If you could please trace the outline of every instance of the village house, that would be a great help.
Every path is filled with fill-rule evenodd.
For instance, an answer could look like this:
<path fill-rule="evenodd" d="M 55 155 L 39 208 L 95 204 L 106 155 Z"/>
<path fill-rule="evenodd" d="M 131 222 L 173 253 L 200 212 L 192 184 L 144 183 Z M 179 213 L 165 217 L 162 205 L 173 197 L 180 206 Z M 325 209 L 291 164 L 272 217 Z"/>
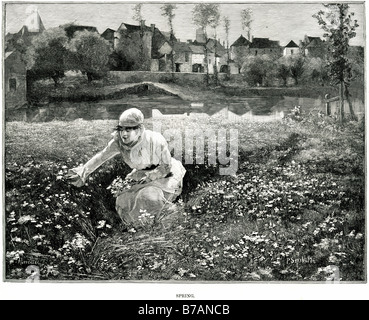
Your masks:
<path fill-rule="evenodd" d="M 298 45 L 293 41 L 291 40 L 284 48 L 283 52 L 283 56 L 289 56 L 293 55 L 300 54 L 300 49 Z"/>
<path fill-rule="evenodd" d="M 24 106 L 27 102 L 27 82 L 26 78 L 27 74 L 26 65 L 22 59 L 20 51 L 11 51 L 5 53 L 5 58 L 4 71 L 5 81 L 4 85 L 5 93 L 5 102 L 7 108 L 15 108 Z"/>
<path fill-rule="evenodd" d="M 228 58 L 227 51 L 224 47 L 220 42 L 220 39 L 216 40 L 216 39 L 209 38 L 211 39 L 208 39 L 207 46 L 208 50 L 212 53 L 212 59 L 213 57 L 212 64 L 213 69 L 215 64 L 216 65 L 218 70 L 218 72 L 223 69 L 226 65 L 227 67 L 227 62 Z"/>
<path fill-rule="evenodd" d="M 21 107 L 27 103 L 27 73 L 26 64 L 23 59 L 22 54 L 31 43 L 33 38 L 43 32 L 45 28 L 36 8 L 27 18 L 24 25 L 22 27 L 19 32 L 12 34 L 8 33 L 5 38 L 5 49 L 4 72 L 5 103 L 7 108 L 14 108 Z"/>
<path fill-rule="evenodd" d="M 13 34 L 9 33 L 5 36 L 5 52 L 8 52 L 16 50 L 20 44 L 26 46 L 26 47 L 30 46 L 34 37 L 35 36 L 45 31 L 45 28 L 41 18 L 36 8 L 27 18 L 23 26 L 18 32 Z"/>
<path fill-rule="evenodd" d="M 193 70 L 193 66 L 192 68 L 193 62 L 192 51 L 189 44 L 185 42 L 176 42 L 175 41 L 173 50 L 175 67 L 175 72 L 192 72 Z"/>
<path fill-rule="evenodd" d="M 230 59 L 233 60 L 236 58 L 237 54 L 241 54 L 241 50 L 244 54 L 249 54 L 249 49 L 251 42 L 247 39 L 241 34 L 241 35 L 230 47 Z"/>
<path fill-rule="evenodd" d="M 193 72 L 197 72 L 201 73 L 205 72 L 205 65 L 204 67 L 205 61 L 205 50 L 204 46 L 201 45 L 201 46 L 190 44 L 189 46 L 191 50 L 192 71 Z"/>
<path fill-rule="evenodd" d="M 270 38 L 253 38 L 252 36 L 252 40 L 250 45 L 249 48 L 250 55 L 252 55 L 256 56 L 265 54 L 278 57 L 282 55 L 282 49 L 279 43 L 279 41 L 273 41 L 268 39 Z"/>
<path fill-rule="evenodd" d="M 170 44 L 170 37 L 168 33 L 163 33 L 153 24 L 146 26 L 144 19 L 140 25 L 133 25 L 122 23 L 112 36 L 112 31 L 104 30 L 103 37 L 109 41 L 113 41 L 113 47 L 115 50 L 124 43 L 124 40 L 134 38 L 141 39 L 145 51 L 145 55 L 151 58 L 151 62 L 150 71 L 166 71 L 169 67 L 169 57 L 172 52 L 172 47 Z"/>
<path fill-rule="evenodd" d="M 300 49 L 302 53 L 304 56 L 317 57 L 324 58 L 324 57 L 326 53 L 326 45 L 324 41 L 319 37 L 313 37 L 305 35 L 304 40 L 300 40 Z"/>
<path fill-rule="evenodd" d="M 230 73 L 232 74 L 236 74 L 240 73 L 241 67 L 242 69 L 243 57 L 244 57 L 250 54 L 250 49 L 249 49 L 251 42 L 247 39 L 241 34 L 241 35 L 230 47 Z"/>
<path fill-rule="evenodd" d="M 196 30 L 196 40 L 194 41 L 188 40 L 187 42 L 191 51 L 191 58 L 192 72 L 205 72 L 207 67 L 210 74 L 214 73 L 214 67 L 217 66 L 218 73 L 223 65 L 227 65 L 227 53 L 224 47 L 219 40 L 214 39 L 210 38 L 206 40 L 203 30 L 200 28 Z"/>

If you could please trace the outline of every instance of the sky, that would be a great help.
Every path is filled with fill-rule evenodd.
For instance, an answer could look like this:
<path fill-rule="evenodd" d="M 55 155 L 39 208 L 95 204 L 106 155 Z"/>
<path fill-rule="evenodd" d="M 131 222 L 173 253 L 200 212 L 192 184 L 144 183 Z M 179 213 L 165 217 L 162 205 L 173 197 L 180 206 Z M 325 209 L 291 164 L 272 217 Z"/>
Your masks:
<path fill-rule="evenodd" d="M 285 1 L 281 2 L 261 1 L 255 2 L 222 0 L 224 1 L 211 1 L 219 4 L 221 16 L 226 16 L 231 20 L 229 41 L 231 45 L 242 33 L 246 38 L 246 31 L 242 30 L 240 16 L 240 12 L 244 9 L 251 9 L 253 20 L 251 27 L 251 35 L 255 37 L 269 38 L 271 40 L 280 41 L 280 45 L 285 46 L 292 40 L 297 44 L 306 36 L 323 36 L 323 32 L 313 15 L 323 8 L 320 2 Z M 3 14 L 5 22 L 5 33 L 14 33 L 20 30 L 31 8 L 36 6 L 46 29 L 70 22 L 81 25 L 96 26 L 100 34 L 108 28 L 116 30 L 122 22 L 133 24 L 137 24 L 133 18 L 133 6 L 139 2 L 117 1 L 107 1 L 103 2 L 93 1 L 47 1 L 32 2 L 28 1 L 3 1 Z M 191 1 L 167 1 L 166 3 L 176 4 L 174 23 L 174 30 L 176 37 L 182 41 L 190 39 L 194 40 L 196 36 L 196 26 L 192 21 L 192 11 L 195 4 L 200 2 Z M 161 31 L 169 31 L 167 19 L 161 15 L 161 7 L 165 1 L 143 1 L 142 12 L 146 25 L 155 24 Z M 351 41 L 351 45 L 365 45 L 365 16 L 364 1 L 350 2 L 350 11 L 355 13 L 354 17 L 358 20 L 359 26 L 356 37 Z M 226 38 L 223 23 L 217 29 L 217 37 L 223 42 Z M 209 29 L 208 33 L 211 37 L 213 31 Z"/>

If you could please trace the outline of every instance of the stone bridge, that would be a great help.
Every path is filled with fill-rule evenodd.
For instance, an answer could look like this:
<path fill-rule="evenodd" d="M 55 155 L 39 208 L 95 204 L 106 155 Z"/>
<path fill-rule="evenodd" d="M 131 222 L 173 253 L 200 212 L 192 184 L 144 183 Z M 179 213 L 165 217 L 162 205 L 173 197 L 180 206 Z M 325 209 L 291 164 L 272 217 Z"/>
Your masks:
<path fill-rule="evenodd" d="M 179 90 L 175 88 L 168 84 L 153 82 L 149 82 L 145 82 L 133 83 L 127 83 L 105 87 L 103 93 L 105 95 L 105 99 L 113 99 L 118 97 L 122 95 L 129 94 L 141 93 L 146 91 L 150 92 L 163 94 L 176 96 L 186 101 L 191 101 L 191 97 L 186 95 Z"/>

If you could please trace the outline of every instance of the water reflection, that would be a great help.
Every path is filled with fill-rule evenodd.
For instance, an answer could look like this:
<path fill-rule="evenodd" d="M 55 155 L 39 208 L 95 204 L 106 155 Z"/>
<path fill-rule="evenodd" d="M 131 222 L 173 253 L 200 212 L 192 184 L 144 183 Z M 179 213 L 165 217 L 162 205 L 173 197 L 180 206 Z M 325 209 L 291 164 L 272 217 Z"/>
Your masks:
<path fill-rule="evenodd" d="M 132 96 L 114 100 L 105 100 L 97 102 L 61 102 L 53 103 L 35 108 L 16 109 L 12 110 L 6 110 L 5 115 L 5 121 L 47 122 L 55 120 L 70 121 L 80 118 L 87 120 L 112 119 L 117 119 L 123 111 L 132 107 L 136 107 L 143 111 L 145 118 L 157 118 L 174 115 L 181 116 L 202 116 L 221 117 L 232 120 L 243 119 L 248 119 L 252 120 L 261 119 L 276 119 L 281 118 L 295 106 L 300 105 L 303 112 L 313 111 L 325 111 L 325 104 L 322 98 L 315 99 L 300 97 L 286 97 L 282 96 L 260 97 L 231 97 L 226 100 L 189 102 L 175 96 L 161 95 L 142 96 L 132 95 Z M 357 114 L 364 114 L 364 103 L 355 98 L 353 101 L 354 109 Z M 332 105 L 332 113 L 336 112 L 338 106 Z"/>

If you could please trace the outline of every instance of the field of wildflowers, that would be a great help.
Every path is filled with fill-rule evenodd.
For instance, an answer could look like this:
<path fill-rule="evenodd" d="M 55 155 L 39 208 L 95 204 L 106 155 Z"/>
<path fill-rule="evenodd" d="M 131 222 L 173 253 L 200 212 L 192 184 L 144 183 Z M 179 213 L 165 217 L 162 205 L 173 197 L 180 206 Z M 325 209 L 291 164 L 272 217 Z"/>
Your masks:
<path fill-rule="evenodd" d="M 142 228 L 123 230 L 114 209 L 114 192 L 129 170 L 118 157 L 100 167 L 82 189 L 71 186 L 63 179 L 67 169 L 84 162 L 106 145 L 116 121 L 106 120 L 38 123 L 8 122 L 5 128 L 5 195 L 6 279 L 22 281 L 27 278 L 26 267 L 31 264 L 39 266 L 41 280 L 95 280 L 264 281 L 326 281 L 332 277 L 333 266 L 339 267 L 341 281 L 364 281 L 366 276 L 364 260 L 365 254 L 365 161 L 364 124 L 351 122 L 339 127 L 332 119 L 309 115 L 296 121 L 289 119 L 271 123 L 233 122 L 203 119 L 172 119 L 161 124 L 163 130 L 168 129 L 237 129 L 239 144 L 238 170 L 235 176 L 219 175 L 219 164 L 187 164 L 183 195 L 157 222 L 149 212 L 142 212 L 140 219 Z M 149 119 L 145 122 L 148 129 L 152 128 L 153 122 Z"/>

